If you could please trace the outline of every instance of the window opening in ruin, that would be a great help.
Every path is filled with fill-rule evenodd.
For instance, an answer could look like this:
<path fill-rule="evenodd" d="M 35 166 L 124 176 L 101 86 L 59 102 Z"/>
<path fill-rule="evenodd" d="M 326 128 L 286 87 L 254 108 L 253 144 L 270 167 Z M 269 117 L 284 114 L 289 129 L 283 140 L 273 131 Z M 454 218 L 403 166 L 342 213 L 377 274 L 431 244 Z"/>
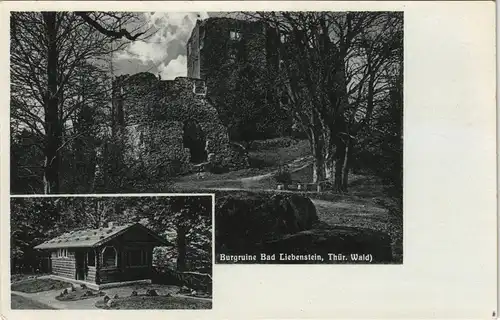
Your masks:
<path fill-rule="evenodd" d="M 288 35 L 286 34 L 281 34 L 280 37 L 281 43 L 287 43 L 289 39 Z"/>
<path fill-rule="evenodd" d="M 230 39 L 236 41 L 242 40 L 241 39 L 241 32 L 238 30 L 231 30 L 230 33 Z"/>
<path fill-rule="evenodd" d="M 195 81 L 193 85 L 193 93 L 197 94 L 198 95 L 206 95 L 206 86 L 204 81 Z"/>
<path fill-rule="evenodd" d="M 183 142 L 184 148 L 188 148 L 190 153 L 190 162 L 195 164 L 200 163 L 207 161 L 207 153 L 205 149 L 206 143 L 206 139 L 205 134 L 201 128 L 199 124 L 192 120 L 184 122 L 183 133 Z"/>

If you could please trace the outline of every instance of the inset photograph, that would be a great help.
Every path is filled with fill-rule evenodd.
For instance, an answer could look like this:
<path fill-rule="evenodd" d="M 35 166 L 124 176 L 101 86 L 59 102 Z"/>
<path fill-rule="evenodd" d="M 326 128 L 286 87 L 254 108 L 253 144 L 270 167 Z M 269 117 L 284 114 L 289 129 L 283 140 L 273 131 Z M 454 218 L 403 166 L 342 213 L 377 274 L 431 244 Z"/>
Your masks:
<path fill-rule="evenodd" d="M 70 197 L 11 198 L 11 309 L 212 309 L 212 218 L 213 196 L 204 196 Z"/>

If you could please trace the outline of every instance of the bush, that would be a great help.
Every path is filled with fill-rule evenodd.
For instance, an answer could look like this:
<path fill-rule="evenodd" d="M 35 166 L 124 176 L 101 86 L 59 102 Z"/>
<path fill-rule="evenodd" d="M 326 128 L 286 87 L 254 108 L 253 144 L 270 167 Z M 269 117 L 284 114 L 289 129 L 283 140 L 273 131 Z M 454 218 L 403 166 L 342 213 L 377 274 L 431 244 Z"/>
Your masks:
<path fill-rule="evenodd" d="M 215 174 L 221 174 L 229 172 L 229 168 L 217 165 L 212 165 L 207 168 L 209 168 L 209 172 Z"/>
<path fill-rule="evenodd" d="M 278 183 L 289 184 L 292 182 L 292 178 L 291 174 L 286 166 L 285 167 L 281 166 L 277 169 L 279 170 L 274 174 L 274 178 Z"/>

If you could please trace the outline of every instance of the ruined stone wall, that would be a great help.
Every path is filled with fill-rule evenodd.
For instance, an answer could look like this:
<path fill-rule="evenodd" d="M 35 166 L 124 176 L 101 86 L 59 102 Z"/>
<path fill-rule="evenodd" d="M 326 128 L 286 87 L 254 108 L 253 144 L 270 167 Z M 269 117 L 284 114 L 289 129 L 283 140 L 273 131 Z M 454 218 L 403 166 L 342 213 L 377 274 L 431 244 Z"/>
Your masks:
<path fill-rule="evenodd" d="M 200 78 L 200 50 L 202 50 L 200 47 L 200 25 L 201 21 L 198 20 L 192 32 L 187 44 L 187 76 L 190 78 Z"/>
<path fill-rule="evenodd" d="M 214 76 L 213 71 L 218 69 L 225 65 L 235 63 L 250 62 L 256 67 L 266 68 L 267 64 L 268 45 L 267 38 L 267 28 L 263 23 L 239 20 L 228 18 L 209 18 L 209 19 L 198 22 L 192 33 L 188 43 L 190 50 L 193 54 L 188 56 L 188 66 L 192 62 L 193 67 L 196 65 L 194 60 L 199 60 L 199 64 L 197 68 L 193 68 L 192 77 L 198 77 L 207 81 L 209 86 L 216 85 L 216 83 L 222 79 Z M 240 36 L 234 39 L 235 32 Z M 197 72 L 199 69 L 199 77 Z"/>
<path fill-rule="evenodd" d="M 258 21 L 247 21 L 228 18 L 216 17 L 197 22 L 188 42 L 188 75 L 205 80 L 208 88 L 209 99 L 214 102 L 223 123 L 228 127 L 231 138 L 235 140 L 264 139 L 286 134 L 291 130 L 291 117 L 280 108 L 280 94 L 275 86 L 271 85 L 279 65 L 278 46 L 279 39 L 275 30 Z"/>
<path fill-rule="evenodd" d="M 203 81 L 189 78 L 178 78 L 172 81 L 162 81 L 150 74 L 141 73 L 127 78 L 122 78 L 121 89 L 115 91 L 121 93 L 117 97 L 115 93 L 114 105 L 115 115 L 124 119 L 116 119 L 114 123 L 123 123 L 122 133 L 126 136 L 128 149 L 127 156 L 137 161 L 142 162 L 145 167 L 151 169 L 153 174 L 157 176 L 171 176 L 189 171 L 192 167 L 189 149 L 185 148 L 183 140 L 184 132 L 184 126 L 187 121 L 195 121 L 203 131 L 206 141 L 206 150 L 208 161 L 214 167 L 234 169 L 248 166 L 247 156 L 232 149 L 226 128 L 219 119 L 217 111 L 205 98 L 206 89 Z"/>
<path fill-rule="evenodd" d="M 220 120 L 216 108 L 207 101 L 206 96 L 206 88 L 203 81 L 183 77 L 179 77 L 172 81 L 161 81 L 164 88 L 163 101 L 162 105 L 168 110 L 169 117 L 178 121 L 193 121 L 199 124 L 206 137 L 206 151 L 208 155 L 208 161 L 214 165 L 226 168 L 235 169 L 249 166 L 247 156 L 238 153 L 231 146 L 227 129 Z"/>

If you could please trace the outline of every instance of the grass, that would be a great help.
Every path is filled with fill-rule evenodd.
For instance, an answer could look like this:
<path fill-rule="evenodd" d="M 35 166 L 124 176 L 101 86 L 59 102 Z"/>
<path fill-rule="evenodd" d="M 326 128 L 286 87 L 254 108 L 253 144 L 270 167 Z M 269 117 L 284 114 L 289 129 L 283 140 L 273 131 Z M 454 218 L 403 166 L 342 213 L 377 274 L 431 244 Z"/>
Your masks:
<path fill-rule="evenodd" d="M 70 284 L 66 282 L 52 279 L 42 279 L 36 278 L 34 279 L 22 280 L 18 282 L 11 284 L 11 290 L 16 291 L 28 293 L 34 293 L 46 291 L 62 289 L 66 288 L 70 286 Z"/>
<path fill-rule="evenodd" d="M 153 296 L 139 295 L 137 296 L 114 299 L 116 305 L 110 308 L 106 304 L 103 300 L 96 302 L 95 307 L 103 309 L 178 309 L 212 309 L 212 302 L 205 300 L 181 297 L 169 296 Z"/>
<path fill-rule="evenodd" d="M 11 309 L 21 309 L 26 310 L 45 309 L 52 310 L 55 309 L 51 307 L 30 299 L 25 298 L 14 294 L 11 294 Z"/>
<path fill-rule="evenodd" d="M 288 146 L 280 147 L 273 149 L 268 149 L 268 148 L 249 151 L 249 161 L 251 167 L 260 169 L 271 168 L 276 169 L 280 165 L 288 163 L 299 158 L 305 157 L 310 155 L 310 151 L 309 142 L 306 140 L 300 140 Z"/>

